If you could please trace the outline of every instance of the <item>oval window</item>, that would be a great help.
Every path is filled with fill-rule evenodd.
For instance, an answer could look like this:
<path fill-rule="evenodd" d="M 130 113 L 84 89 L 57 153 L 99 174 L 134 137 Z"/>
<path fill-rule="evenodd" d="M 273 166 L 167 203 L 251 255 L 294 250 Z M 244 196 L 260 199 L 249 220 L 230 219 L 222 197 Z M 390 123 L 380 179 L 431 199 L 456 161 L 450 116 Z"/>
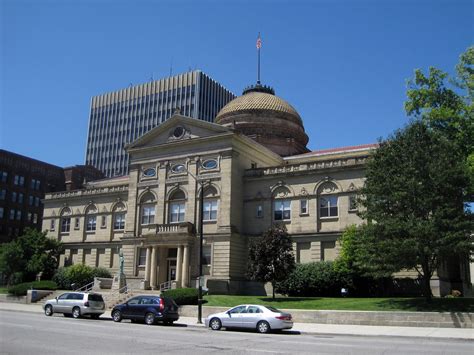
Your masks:
<path fill-rule="evenodd" d="M 180 138 L 184 135 L 185 131 L 183 127 L 181 126 L 179 126 L 175 128 L 173 132 L 173 136 L 176 138 Z"/>
<path fill-rule="evenodd" d="M 217 161 L 214 159 L 208 159 L 210 160 L 206 160 L 202 163 L 202 167 L 205 169 L 215 169 L 217 166 Z"/>
<path fill-rule="evenodd" d="M 181 173 L 185 171 L 186 170 L 184 165 L 182 164 L 177 164 L 172 166 L 171 171 L 174 173 Z"/>
<path fill-rule="evenodd" d="M 152 177 L 156 175 L 156 172 L 154 168 L 149 168 L 145 170 L 144 169 L 143 175 L 147 177 Z"/>

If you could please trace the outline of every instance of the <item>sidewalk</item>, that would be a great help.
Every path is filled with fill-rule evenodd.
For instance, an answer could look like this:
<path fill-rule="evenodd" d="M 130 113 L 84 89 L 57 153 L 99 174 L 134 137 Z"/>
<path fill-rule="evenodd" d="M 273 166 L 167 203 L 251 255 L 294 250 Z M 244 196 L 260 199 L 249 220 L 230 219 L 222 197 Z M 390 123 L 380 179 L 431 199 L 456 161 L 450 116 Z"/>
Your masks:
<path fill-rule="evenodd" d="M 474 340 L 474 329 L 470 328 L 439 328 L 417 327 L 403 327 L 381 326 L 345 325 L 315 324 L 317 323 L 294 323 L 293 331 L 303 334 L 334 335 L 345 335 L 382 336 L 398 336 L 409 337 L 432 338 L 448 338 L 455 339 Z M 43 313 L 42 304 L 30 304 L 8 303 L 0 302 L 0 310 L 23 312 Z M 189 327 L 204 327 L 204 324 L 197 324 L 196 318 L 186 317 L 180 317 L 178 323 L 183 324 Z M 109 317 L 110 313 L 107 311 L 104 316 Z"/>

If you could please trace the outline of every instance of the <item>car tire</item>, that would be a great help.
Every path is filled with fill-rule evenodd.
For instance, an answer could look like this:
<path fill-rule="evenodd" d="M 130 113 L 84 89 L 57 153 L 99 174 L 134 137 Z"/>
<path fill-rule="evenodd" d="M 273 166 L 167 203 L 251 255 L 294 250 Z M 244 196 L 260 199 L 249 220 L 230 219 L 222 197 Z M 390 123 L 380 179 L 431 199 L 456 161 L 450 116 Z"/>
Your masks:
<path fill-rule="evenodd" d="M 269 323 L 265 321 L 260 321 L 259 323 L 258 321 L 256 328 L 259 333 L 266 333 L 270 332 L 271 329 Z"/>
<path fill-rule="evenodd" d="M 118 310 L 116 310 L 112 312 L 112 318 L 114 322 L 121 322 L 122 318 L 122 315 L 120 311 Z"/>
<path fill-rule="evenodd" d="M 216 318 L 212 318 L 209 323 L 210 328 L 213 330 L 220 330 L 222 326 L 220 319 Z"/>
<path fill-rule="evenodd" d="M 53 314 L 53 309 L 51 305 L 47 305 L 46 304 L 45 309 L 44 311 L 46 316 L 52 316 Z"/>
<path fill-rule="evenodd" d="M 79 307 L 74 307 L 72 310 L 72 317 L 76 319 L 80 318 L 81 316 L 81 312 Z"/>
<path fill-rule="evenodd" d="M 150 312 L 145 315 L 145 323 L 148 325 L 153 325 L 155 322 L 155 315 L 152 313 Z"/>

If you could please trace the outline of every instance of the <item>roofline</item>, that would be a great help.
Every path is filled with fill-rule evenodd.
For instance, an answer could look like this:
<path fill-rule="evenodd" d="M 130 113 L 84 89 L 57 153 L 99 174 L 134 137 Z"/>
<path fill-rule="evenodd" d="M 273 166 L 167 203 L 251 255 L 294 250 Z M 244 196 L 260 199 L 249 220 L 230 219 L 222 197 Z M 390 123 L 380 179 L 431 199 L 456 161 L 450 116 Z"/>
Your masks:
<path fill-rule="evenodd" d="M 365 144 L 353 146 L 340 147 L 317 150 L 297 155 L 285 157 L 284 160 L 291 160 L 311 157 L 331 155 L 335 154 L 346 153 L 365 151 L 376 149 L 380 146 L 378 143 L 371 143 L 369 144 Z"/>

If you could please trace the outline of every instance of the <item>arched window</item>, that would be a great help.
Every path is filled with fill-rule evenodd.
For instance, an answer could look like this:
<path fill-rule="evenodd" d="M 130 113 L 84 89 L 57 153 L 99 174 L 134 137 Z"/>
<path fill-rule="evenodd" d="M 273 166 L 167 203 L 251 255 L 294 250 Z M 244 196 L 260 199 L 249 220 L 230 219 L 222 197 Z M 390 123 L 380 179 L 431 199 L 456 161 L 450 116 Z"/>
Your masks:
<path fill-rule="evenodd" d="M 154 222 L 156 201 L 154 195 L 152 193 L 148 192 L 141 198 L 141 224 L 144 225 L 153 224 Z"/>
<path fill-rule="evenodd" d="M 61 233 L 69 233 L 70 231 L 71 217 L 70 217 L 72 213 L 70 208 L 66 207 L 61 212 Z"/>
<path fill-rule="evenodd" d="M 291 205 L 290 192 L 287 187 L 282 186 L 278 188 L 273 192 L 274 203 L 273 201 L 273 215 L 275 221 L 286 221 L 291 220 Z"/>
<path fill-rule="evenodd" d="M 115 230 L 124 230 L 125 228 L 126 209 L 125 205 L 121 202 L 115 205 L 113 211 L 113 219 L 114 223 L 113 228 Z"/>
<path fill-rule="evenodd" d="M 96 228 L 97 218 L 97 213 L 98 211 L 96 206 L 95 205 L 91 205 L 87 208 L 86 213 L 86 232 L 95 232 Z"/>
<path fill-rule="evenodd" d="M 175 223 L 184 222 L 185 216 L 185 201 L 186 197 L 183 191 L 178 189 L 170 196 L 169 203 L 169 223 Z"/>
<path fill-rule="evenodd" d="M 203 221 L 217 221 L 218 203 L 218 193 L 215 187 L 209 185 L 204 191 L 203 214 Z"/>

